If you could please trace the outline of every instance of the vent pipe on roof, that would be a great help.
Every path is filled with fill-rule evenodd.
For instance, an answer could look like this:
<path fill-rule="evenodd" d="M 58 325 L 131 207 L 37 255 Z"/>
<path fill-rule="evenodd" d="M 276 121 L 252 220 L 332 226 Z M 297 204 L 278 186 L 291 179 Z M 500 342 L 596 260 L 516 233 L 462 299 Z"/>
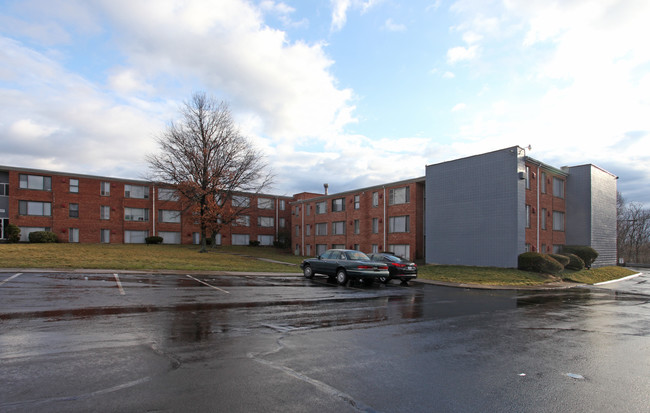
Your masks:
<path fill-rule="evenodd" d="M 328 183 L 324 183 L 324 194 L 327 195 L 328 195 L 328 187 L 329 187 Z"/>

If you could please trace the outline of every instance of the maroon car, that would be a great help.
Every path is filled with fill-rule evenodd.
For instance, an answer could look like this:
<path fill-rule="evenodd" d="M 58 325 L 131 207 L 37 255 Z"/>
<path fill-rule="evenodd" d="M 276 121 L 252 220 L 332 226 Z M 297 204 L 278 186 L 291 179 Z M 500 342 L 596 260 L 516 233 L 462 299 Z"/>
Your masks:
<path fill-rule="evenodd" d="M 380 282 L 387 283 L 392 279 L 399 279 L 402 284 L 407 284 L 409 280 L 417 278 L 417 265 L 413 262 L 397 256 L 395 254 L 387 252 L 382 252 L 376 253 L 367 254 L 372 261 L 382 262 L 388 265 L 389 275 L 388 277 L 380 277 Z"/>

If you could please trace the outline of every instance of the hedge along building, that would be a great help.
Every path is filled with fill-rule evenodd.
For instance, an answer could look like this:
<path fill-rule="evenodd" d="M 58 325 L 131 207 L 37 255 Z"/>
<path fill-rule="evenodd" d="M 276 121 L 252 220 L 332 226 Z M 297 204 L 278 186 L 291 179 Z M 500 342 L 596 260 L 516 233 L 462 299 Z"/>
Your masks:
<path fill-rule="evenodd" d="M 555 168 L 527 156 L 523 148 L 516 146 L 497 151 L 427 166 L 426 171 L 425 256 L 428 263 L 508 267 L 517 267 L 517 256 L 524 251 L 558 252 L 563 245 L 590 245 L 600 254 L 593 266 L 612 265 L 616 264 L 616 176 L 593 165 Z"/>

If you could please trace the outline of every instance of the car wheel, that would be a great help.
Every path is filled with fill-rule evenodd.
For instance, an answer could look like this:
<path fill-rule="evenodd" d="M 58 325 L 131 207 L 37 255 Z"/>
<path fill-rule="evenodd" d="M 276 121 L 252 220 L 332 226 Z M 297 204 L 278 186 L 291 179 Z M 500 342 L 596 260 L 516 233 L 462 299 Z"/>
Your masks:
<path fill-rule="evenodd" d="M 379 277 L 379 281 L 384 284 L 387 284 L 389 281 L 389 277 Z"/>
<path fill-rule="evenodd" d="M 345 285 L 348 281 L 348 277 L 346 272 L 344 269 L 340 269 L 337 271 L 336 278 L 336 279 L 339 285 Z"/>
<path fill-rule="evenodd" d="M 303 271 L 304 277 L 309 279 L 313 278 L 314 274 L 312 269 L 310 265 L 305 265 Z"/>

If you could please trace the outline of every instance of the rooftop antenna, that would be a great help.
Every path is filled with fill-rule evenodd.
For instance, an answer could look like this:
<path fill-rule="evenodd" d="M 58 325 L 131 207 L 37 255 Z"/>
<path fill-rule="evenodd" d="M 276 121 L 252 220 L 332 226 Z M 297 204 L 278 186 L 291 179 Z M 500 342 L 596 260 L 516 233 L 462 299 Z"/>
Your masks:
<path fill-rule="evenodd" d="M 329 187 L 328 183 L 324 183 L 324 194 L 327 195 L 328 195 L 328 187 Z"/>

